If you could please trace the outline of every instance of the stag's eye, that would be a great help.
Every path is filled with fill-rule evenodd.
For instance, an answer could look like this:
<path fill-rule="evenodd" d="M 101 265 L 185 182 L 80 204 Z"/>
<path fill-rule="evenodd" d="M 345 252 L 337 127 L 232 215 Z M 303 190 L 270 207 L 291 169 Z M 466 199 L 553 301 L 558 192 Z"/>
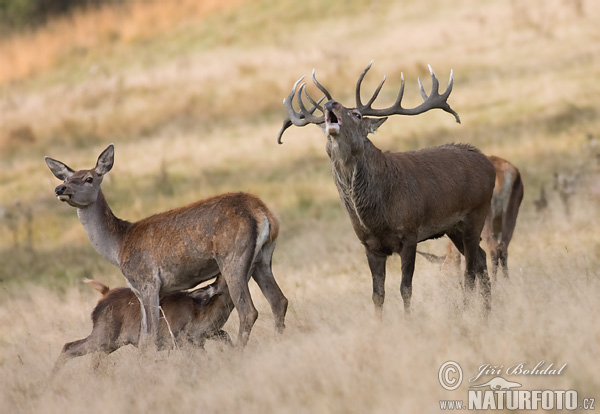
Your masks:
<path fill-rule="evenodd" d="M 353 111 L 352 114 L 357 120 L 361 120 L 362 119 L 362 115 L 361 113 L 357 111 Z"/>
<path fill-rule="evenodd" d="M 93 182 L 93 178 L 91 177 L 87 177 L 85 180 L 86 183 L 91 183 Z"/>

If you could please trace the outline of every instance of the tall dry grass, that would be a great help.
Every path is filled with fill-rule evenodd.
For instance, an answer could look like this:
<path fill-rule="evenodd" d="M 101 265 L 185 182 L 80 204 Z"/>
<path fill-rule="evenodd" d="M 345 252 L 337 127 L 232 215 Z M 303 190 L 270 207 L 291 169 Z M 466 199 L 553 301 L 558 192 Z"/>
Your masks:
<path fill-rule="evenodd" d="M 593 17 L 599 13 L 599 2 L 459 1 L 453 2 L 279 2 L 245 2 L 231 11 L 210 13 L 207 26 L 219 41 L 204 42 L 205 28 L 172 25 L 148 34 L 150 41 L 101 47 L 91 59 L 74 55 L 60 65 L 2 87 L 0 142 L 0 232 L 0 412 L 241 412 L 438 412 L 440 399 L 466 399 L 467 383 L 454 392 L 444 391 L 437 381 L 438 369 L 447 360 L 459 361 L 466 375 L 474 375 L 479 365 L 549 362 L 568 365 L 559 377 L 509 377 L 529 389 L 576 389 L 581 397 L 599 397 L 600 378 L 596 370 L 600 341 L 598 315 L 600 244 L 597 145 L 600 62 L 600 32 Z M 399 292 L 400 260 L 390 259 L 383 323 L 374 322 L 368 266 L 331 179 L 322 133 L 315 127 L 289 129 L 281 147 L 274 143 L 283 115 L 281 101 L 296 79 L 316 68 L 318 77 L 341 102 L 351 102 L 357 75 L 371 59 L 376 59 L 363 90 L 373 89 L 385 72 L 388 80 L 380 98 L 381 106 L 394 100 L 402 70 L 406 79 L 406 106 L 418 104 L 417 75 L 428 85 L 427 62 L 435 68 L 442 85 L 453 67 L 456 81 L 450 101 L 464 122 L 458 127 L 444 112 L 388 121 L 372 139 L 382 149 L 404 150 L 456 141 L 471 142 L 490 154 L 502 156 L 521 168 L 526 191 L 509 257 L 510 277 L 493 285 L 493 312 L 485 324 L 480 315 L 481 303 L 465 308 L 458 276 L 443 275 L 438 267 L 418 259 L 413 286 L 413 316 L 405 321 Z M 128 346 L 105 358 L 83 357 L 70 362 L 55 379 L 48 374 L 64 343 L 87 335 L 91 329 L 89 314 L 97 300 L 96 292 L 78 282 L 84 276 L 123 286 L 123 277 L 92 250 L 73 209 L 56 201 L 51 193 L 57 182 L 42 161 L 47 154 L 77 168 L 90 168 L 110 141 L 116 144 L 116 164 L 102 187 L 117 216 L 132 220 L 220 192 L 244 190 L 257 194 L 281 217 L 281 233 L 274 259 L 274 274 L 290 302 L 286 333 L 275 335 L 268 305 L 253 284 L 252 294 L 261 315 L 243 352 L 211 343 L 205 351 L 186 349 L 145 357 Z M 552 184 L 554 172 L 577 173 L 581 174 L 568 217 Z M 547 189 L 549 208 L 538 214 L 532 205 L 542 185 Z M 423 243 L 422 250 L 443 254 L 445 240 Z M 234 334 L 238 326 L 235 311 L 225 329 Z M 34 229 L 27 249 L 27 225 Z"/>
<path fill-rule="evenodd" d="M 458 278 L 440 274 L 438 267 L 419 260 L 414 283 L 413 316 L 405 321 L 399 294 L 399 260 L 391 260 L 388 281 L 388 295 L 382 324 L 376 323 L 373 316 L 367 267 L 352 234 L 339 222 L 322 228 L 334 240 L 306 234 L 301 239 L 312 247 L 301 249 L 292 242 L 280 243 L 273 272 L 291 301 L 286 332 L 280 337 L 274 333 L 268 305 L 255 287 L 252 292 L 261 314 L 248 345 L 243 351 L 209 343 L 206 352 L 190 349 L 159 353 L 152 357 L 141 356 L 135 348 L 125 347 L 103 359 L 87 356 L 71 361 L 58 376 L 49 380 L 48 373 L 64 342 L 86 336 L 91 328 L 88 315 L 97 298 L 88 287 L 71 287 L 62 299 L 45 289 L 32 286 L 3 300 L 0 322 L 3 328 L 3 348 L 0 405 L 15 413 L 44 412 L 52 413 L 85 412 L 96 413 L 143 411 L 148 413 L 187 412 L 438 412 L 440 399 L 465 399 L 468 384 L 453 392 L 443 390 L 437 380 L 438 368 L 447 360 L 459 361 L 466 376 L 474 376 L 480 364 L 509 365 L 524 362 L 530 367 L 543 360 L 568 368 L 558 377 L 506 377 L 523 384 L 524 389 L 576 389 L 581 397 L 596 397 L 600 381 L 596 369 L 600 331 L 597 321 L 599 288 L 597 264 L 589 245 L 598 241 L 597 235 L 584 232 L 557 238 L 554 233 L 565 228 L 560 210 L 548 212 L 556 216 L 544 221 L 546 229 L 533 234 L 537 225 L 522 223 L 510 254 L 511 280 L 500 279 L 493 287 L 493 311 L 487 324 L 481 317 L 481 302 L 465 310 Z M 225 329 L 234 333 L 237 327 L 235 312 Z M 301 266 L 289 265 L 300 259 L 305 263 Z M 333 260 L 327 251 L 336 250 Z"/>

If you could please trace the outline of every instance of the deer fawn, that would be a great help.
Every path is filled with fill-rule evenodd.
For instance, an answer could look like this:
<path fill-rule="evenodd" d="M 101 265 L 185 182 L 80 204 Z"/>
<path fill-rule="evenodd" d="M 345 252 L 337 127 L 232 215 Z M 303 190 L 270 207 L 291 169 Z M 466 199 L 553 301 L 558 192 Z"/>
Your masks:
<path fill-rule="evenodd" d="M 209 286 L 190 292 L 176 292 L 161 296 L 160 304 L 165 317 L 160 319 L 159 334 L 159 348 L 168 347 L 173 339 L 177 345 L 188 342 L 202 348 L 206 339 L 218 339 L 230 344 L 229 335 L 221 329 L 229 317 L 234 306 L 223 278 L 219 275 L 216 281 Z M 55 364 L 53 372 L 57 372 L 70 359 L 96 352 L 111 353 L 123 346 L 130 344 L 139 346 L 141 316 L 139 302 L 131 289 L 123 287 L 112 289 L 98 281 L 84 280 L 103 295 L 92 312 L 93 329 L 88 337 L 65 344 Z"/>
<path fill-rule="evenodd" d="M 316 79 L 313 71 L 313 82 L 325 96 L 318 103 L 305 92 L 305 83 L 298 85 L 302 78 L 294 84 L 292 91 L 284 102 L 287 114 L 278 137 L 279 144 L 283 133 L 290 125 L 303 126 L 316 123 L 327 137 L 326 150 L 330 158 L 333 177 L 343 204 L 348 212 L 354 231 L 364 246 L 373 281 L 373 300 L 377 314 L 381 317 L 385 292 L 386 260 L 392 253 L 399 253 L 402 261 L 402 280 L 400 289 L 406 313 L 410 312 L 410 304 L 417 243 L 447 234 L 466 259 L 465 285 L 470 290 L 474 290 L 476 277 L 480 279 L 486 310 L 491 309 L 491 288 L 487 273 L 485 252 L 480 248 L 480 237 L 492 196 L 495 177 L 494 167 L 487 157 L 474 147 L 463 144 L 451 144 L 415 151 L 395 153 L 382 152 L 366 137 L 381 126 L 390 115 L 417 115 L 436 107 L 450 113 L 460 122 L 459 116 L 446 102 L 453 86 L 452 73 L 447 90 L 442 94 L 438 93 L 439 83 L 431 68 L 432 92 L 428 97 L 419 81 L 424 102 L 415 108 L 407 109 L 401 105 L 404 89 L 403 75 L 400 91 L 394 105 L 385 109 L 373 109 L 372 105 L 383 86 L 385 77 L 366 104 L 362 104 L 360 88 L 362 80 L 370 68 L 370 63 L 359 77 L 356 87 L 356 108 L 347 108 L 333 99 L 330 94 Z M 308 110 L 302 100 L 303 92 L 312 105 Z M 300 113 L 293 108 L 292 102 L 296 94 Z M 313 115 L 316 109 L 323 113 L 319 116 Z M 326 97 L 328 101 L 321 107 L 320 102 Z"/>
<path fill-rule="evenodd" d="M 93 169 L 75 171 L 59 161 L 46 157 L 45 161 L 55 176 L 64 182 L 54 190 L 59 200 L 77 208 L 77 214 L 94 248 L 109 262 L 119 267 L 141 306 L 141 328 L 140 345 L 142 349 L 157 346 L 160 295 L 191 288 L 220 274 L 224 278 L 240 320 L 238 343 L 245 346 L 258 313 L 253 304 L 248 287 L 249 278 L 253 277 L 268 301 L 274 314 L 276 328 L 280 333 L 284 328 L 284 320 L 288 302 L 274 279 L 271 263 L 280 224 L 271 211 L 255 196 L 243 193 L 222 194 L 176 209 L 151 216 L 133 223 L 115 217 L 100 188 L 103 178 L 112 168 L 114 161 L 114 148 L 112 144 L 101 153 Z"/>

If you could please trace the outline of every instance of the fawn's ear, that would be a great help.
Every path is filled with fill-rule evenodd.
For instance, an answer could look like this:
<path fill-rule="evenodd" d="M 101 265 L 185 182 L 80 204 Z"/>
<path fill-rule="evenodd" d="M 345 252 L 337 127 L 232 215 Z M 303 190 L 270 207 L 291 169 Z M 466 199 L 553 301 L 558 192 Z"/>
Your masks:
<path fill-rule="evenodd" d="M 95 171 L 98 175 L 102 176 L 109 172 L 112 168 L 114 163 L 114 145 L 110 144 L 100 155 L 98 159 L 96 164 Z"/>
<path fill-rule="evenodd" d="M 52 173 L 59 179 L 64 181 L 65 180 L 72 175 L 75 171 L 62 162 L 58 161 L 46 156 L 45 161 Z"/>

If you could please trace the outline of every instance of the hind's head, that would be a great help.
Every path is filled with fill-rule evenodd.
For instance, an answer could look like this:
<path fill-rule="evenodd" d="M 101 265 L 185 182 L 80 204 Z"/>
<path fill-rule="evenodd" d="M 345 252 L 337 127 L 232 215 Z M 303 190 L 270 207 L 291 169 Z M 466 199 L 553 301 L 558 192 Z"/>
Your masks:
<path fill-rule="evenodd" d="M 55 188 L 55 195 L 61 201 L 78 208 L 85 208 L 95 203 L 100 192 L 100 188 L 104 175 L 110 171 L 114 163 L 114 147 L 111 143 L 99 156 L 95 167 L 91 169 L 75 171 L 62 162 L 45 156 L 45 161 L 51 171 L 58 179 L 63 180 L 63 183 Z"/>

